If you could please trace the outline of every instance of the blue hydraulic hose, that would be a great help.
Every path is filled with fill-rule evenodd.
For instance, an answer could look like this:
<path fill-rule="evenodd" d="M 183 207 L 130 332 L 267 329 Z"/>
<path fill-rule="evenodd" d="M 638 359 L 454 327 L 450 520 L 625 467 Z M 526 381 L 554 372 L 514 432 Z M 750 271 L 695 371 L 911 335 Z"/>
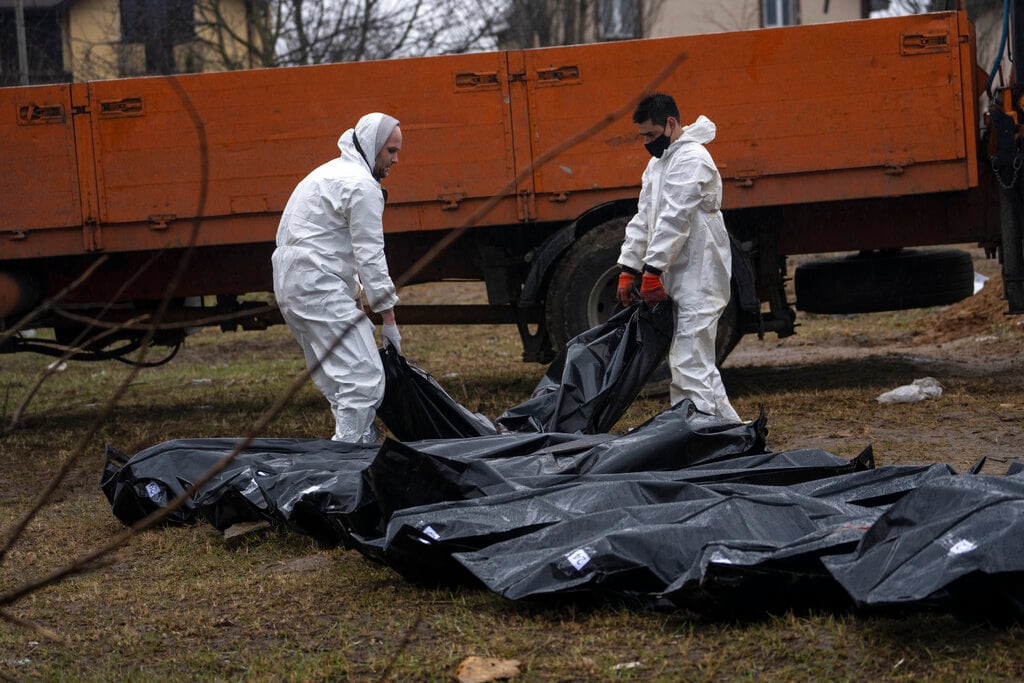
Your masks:
<path fill-rule="evenodd" d="M 999 48 L 992 68 L 990 72 L 988 81 L 986 85 L 986 92 L 991 99 L 992 96 L 991 87 L 997 73 L 1003 57 L 1007 40 L 1009 20 L 1010 0 L 1004 0 L 1003 25 Z"/>

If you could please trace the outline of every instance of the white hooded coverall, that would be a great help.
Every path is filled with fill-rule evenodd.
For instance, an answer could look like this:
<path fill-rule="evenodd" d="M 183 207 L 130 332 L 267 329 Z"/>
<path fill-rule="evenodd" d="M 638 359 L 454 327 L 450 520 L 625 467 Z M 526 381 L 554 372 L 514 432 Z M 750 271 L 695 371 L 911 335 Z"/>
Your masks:
<path fill-rule="evenodd" d="M 380 112 L 363 116 L 354 129 L 345 130 L 338 142 L 341 155 L 315 169 L 296 186 L 281 216 L 272 260 L 275 296 L 283 317 L 302 348 L 308 368 L 314 368 L 311 378 L 330 403 L 335 420 L 334 440 L 356 443 L 375 441 L 377 434 L 373 421 L 384 392 L 383 369 L 373 334 L 373 324 L 358 304 L 361 284 L 371 309 L 377 313 L 394 307 L 399 300 L 385 259 L 382 217 L 385 202 L 380 183 L 371 175 L 375 159 L 399 121 Z M 354 135 L 367 159 L 356 150 Z"/>
<path fill-rule="evenodd" d="M 691 399 L 698 410 L 732 420 L 741 421 L 729 401 L 716 364 L 716 339 L 718 320 L 730 300 L 731 246 L 721 211 L 722 183 L 717 167 L 704 145 L 714 139 L 717 127 L 702 114 L 667 148 L 661 158 L 651 158 L 643 174 L 637 214 L 627 225 L 618 263 L 640 272 L 645 264 L 660 270 L 662 282 L 676 310 L 675 336 L 669 351 L 671 374 L 670 398 L 673 405 L 685 398 Z"/>

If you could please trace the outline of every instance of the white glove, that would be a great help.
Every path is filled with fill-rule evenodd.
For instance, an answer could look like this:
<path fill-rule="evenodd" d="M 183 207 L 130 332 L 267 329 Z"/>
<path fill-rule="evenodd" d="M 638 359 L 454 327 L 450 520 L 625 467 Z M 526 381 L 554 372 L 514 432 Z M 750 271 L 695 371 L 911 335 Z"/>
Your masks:
<path fill-rule="evenodd" d="M 385 345 L 391 344 L 395 349 L 401 355 L 401 335 L 396 324 L 385 324 L 387 323 L 381 325 L 381 332 Z"/>

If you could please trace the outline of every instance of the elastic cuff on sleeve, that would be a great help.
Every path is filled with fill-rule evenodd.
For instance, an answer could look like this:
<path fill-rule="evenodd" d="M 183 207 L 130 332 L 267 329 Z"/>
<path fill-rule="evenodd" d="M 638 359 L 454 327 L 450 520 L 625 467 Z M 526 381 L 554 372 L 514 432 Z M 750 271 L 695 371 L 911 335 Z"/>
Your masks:
<path fill-rule="evenodd" d="M 662 270 L 645 264 L 643 267 L 643 272 L 658 276 L 662 276 Z"/>
<path fill-rule="evenodd" d="M 622 265 L 621 267 L 621 271 L 630 275 L 635 276 L 633 277 L 640 275 L 641 273 L 635 269 L 628 266 Z"/>

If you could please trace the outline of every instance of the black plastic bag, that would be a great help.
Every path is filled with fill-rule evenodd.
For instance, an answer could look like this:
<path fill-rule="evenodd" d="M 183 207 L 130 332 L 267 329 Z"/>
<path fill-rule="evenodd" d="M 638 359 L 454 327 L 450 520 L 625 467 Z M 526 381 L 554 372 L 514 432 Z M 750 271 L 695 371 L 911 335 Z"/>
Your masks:
<path fill-rule="evenodd" d="M 667 354 L 674 332 L 674 318 L 672 306 L 666 303 L 651 309 L 639 302 L 617 312 L 605 322 L 571 339 L 551 364 L 529 400 L 505 411 L 497 420 L 498 425 L 511 431 L 600 434 L 610 430 L 637 396 Z"/>
<path fill-rule="evenodd" d="M 560 484 L 586 473 L 625 473 L 683 469 L 696 463 L 723 460 L 764 452 L 764 417 L 746 424 L 729 421 L 694 411 L 692 402 L 685 400 L 622 436 L 554 433 L 516 433 L 459 441 L 429 441 L 414 443 L 385 442 L 366 471 L 385 520 L 396 510 L 412 506 L 493 495 L 526 487 L 537 489 Z"/>
<path fill-rule="evenodd" d="M 224 469 L 195 491 L 189 500 L 165 519 L 170 524 L 190 523 L 201 517 L 220 530 L 239 522 L 265 520 L 284 523 L 329 545 L 341 543 L 346 534 L 326 512 L 332 509 L 344 509 L 350 516 L 359 513 L 356 505 L 363 483 L 362 474 L 377 450 L 377 445 L 351 444 L 327 440 L 261 438 L 252 440 Z M 236 448 L 241 440 L 233 438 L 201 438 L 172 440 L 145 449 L 129 459 L 112 447 L 107 447 L 107 459 L 100 485 L 116 517 L 126 525 L 134 524 L 180 495 Z"/>
<path fill-rule="evenodd" d="M 935 478 L 903 496 L 866 531 L 854 553 L 822 559 L 834 577 L 860 606 L 873 608 L 918 606 L 941 607 L 966 618 L 1001 622 L 1024 620 L 1024 479 L 1017 475 L 1000 477 L 969 475 Z"/>
<path fill-rule="evenodd" d="M 493 435 L 498 431 L 487 417 L 471 411 L 452 399 L 429 373 L 411 364 L 391 346 L 385 346 L 380 352 L 384 368 L 385 382 L 385 396 L 376 414 L 399 441 L 458 438 Z"/>
<path fill-rule="evenodd" d="M 780 543 L 758 538 L 716 540 L 705 545 L 686 571 L 658 596 L 676 607 L 685 607 L 721 617 L 810 609 L 849 610 L 855 603 L 822 565 L 821 557 L 853 550 L 862 538 L 865 529 L 877 519 L 881 511 L 850 506 L 847 514 L 842 514 L 842 506 L 838 504 L 835 513 L 814 517 L 819 529 L 797 539 Z M 780 489 L 793 495 L 792 489 Z"/>
<path fill-rule="evenodd" d="M 1017 467 L 1006 477 L 958 476 L 946 465 L 874 468 L 870 448 L 849 461 L 813 448 L 763 454 L 763 424 L 735 424 L 694 412 L 683 402 L 624 436 L 518 433 L 472 438 L 364 445 L 301 439 L 256 439 L 168 521 L 182 523 L 202 517 L 218 528 L 253 518 L 282 522 L 325 543 L 348 545 L 417 581 L 482 585 L 512 599 L 574 593 L 635 598 L 650 604 L 683 606 L 716 613 L 797 608 L 937 607 L 963 617 L 1001 621 L 1024 620 L 1024 476 Z M 238 444 L 237 438 L 174 440 L 143 450 L 130 459 L 110 448 L 102 485 L 117 518 L 130 525 L 179 494 Z"/>
<path fill-rule="evenodd" d="M 454 557 L 465 569 L 493 591 L 513 600 L 579 592 L 652 599 L 695 565 L 705 545 L 724 539 L 750 539 L 766 545 L 780 545 L 796 541 L 819 531 L 823 520 L 846 511 L 826 502 L 794 495 L 784 488 L 763 487 L 734 494 L 691 495 L 701 487 L 679 487 L 679 499 L 647 501 L 625 507 L 613 506 L 578 513 L 526 535 L 501 541 L 470 552 L 456 552 Z"/>

